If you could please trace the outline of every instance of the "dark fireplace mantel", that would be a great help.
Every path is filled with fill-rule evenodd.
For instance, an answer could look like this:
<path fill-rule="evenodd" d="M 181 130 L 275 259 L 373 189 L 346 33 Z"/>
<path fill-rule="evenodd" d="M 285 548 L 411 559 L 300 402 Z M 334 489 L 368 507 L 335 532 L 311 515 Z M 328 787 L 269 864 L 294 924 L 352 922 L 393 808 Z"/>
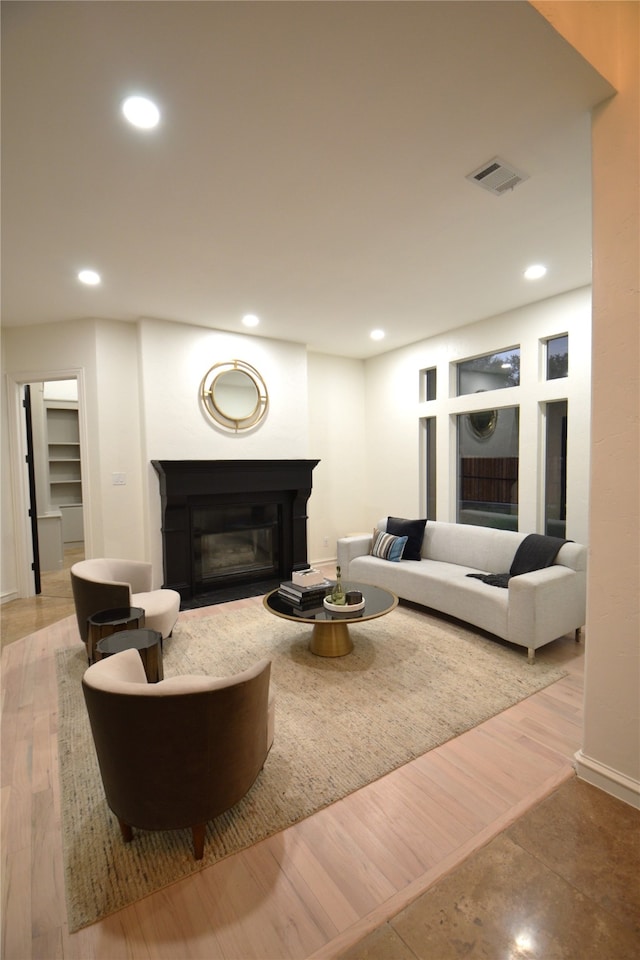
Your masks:
<path fill-rule="evenodd" d="M 151 463 L 159 476 L 161 500 L 164 585 L 179 591 L 184 601 L 210 588 L 204 584 L 199 562 L 198 529 L 199 519 L 209 507 L 219 516 L 228 513 L 234 516 L 244 505 L 261 510 L 267 505 L 279 518 L 272 535 L 274 564 L 272 575 L 281 580 L 289 578 L 292 571 L 307 568 L 307 502 L 312 490 L 312 472 L 319 460 L 155 460 Z M 235 575 L 237 580 L 248 582 L 252 579 L 251 571 Z"/>

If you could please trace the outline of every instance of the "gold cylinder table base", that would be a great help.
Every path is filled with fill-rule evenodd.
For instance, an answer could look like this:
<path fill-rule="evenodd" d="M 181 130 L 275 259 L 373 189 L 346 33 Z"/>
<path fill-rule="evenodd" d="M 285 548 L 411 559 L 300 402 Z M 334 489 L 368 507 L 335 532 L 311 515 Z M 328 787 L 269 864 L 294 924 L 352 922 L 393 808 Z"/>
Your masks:
<path fill-rule="evenodd" d="M 314 655 L 326 657 L 340 657 L 349 654 L 353 649 L 353 643 L 350 636 L 347 623 L 338 621 L 318 621 L 314 624 L 309 649 Z"/>

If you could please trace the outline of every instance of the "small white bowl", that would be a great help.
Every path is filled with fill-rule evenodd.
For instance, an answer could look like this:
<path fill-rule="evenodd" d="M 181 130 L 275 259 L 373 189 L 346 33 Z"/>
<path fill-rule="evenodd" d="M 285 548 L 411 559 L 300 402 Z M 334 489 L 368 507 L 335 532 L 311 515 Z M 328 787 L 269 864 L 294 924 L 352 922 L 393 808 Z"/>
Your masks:
<path fill-rule="evenodd" d="M 341 613 L 345 614 L 350 613 L 355 613 L 362 610 L 366 604 L 364 598 L 360 603 L 352 604 L 333 604 L 326 596 L 323 601 L 324 607 L 331 612 L 336 613 Z"/>

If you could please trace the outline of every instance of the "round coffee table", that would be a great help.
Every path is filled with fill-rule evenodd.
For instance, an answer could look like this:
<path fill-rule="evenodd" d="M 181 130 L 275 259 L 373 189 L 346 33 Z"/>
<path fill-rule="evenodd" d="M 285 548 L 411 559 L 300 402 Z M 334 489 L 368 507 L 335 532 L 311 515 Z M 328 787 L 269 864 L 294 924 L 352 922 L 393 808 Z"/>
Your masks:
<path fill-rule="evenodd" d="M 334 613 L 329 611 L 321 605 L 310 609 L 299 608 L 296 604 L 284 598 L 275 590 L 266 595 L 263 600 L 264 607 L 271 613 L 281 618 L 312 625 L 313 629 L 309 649 L 315 655 L 325 657 L 339 657 L 349 654 L 354 648 L 348 629 L 348 625 L 380 617 L 392 611 L 398 604 L 398 597 L 389 591 L 366 584 L 349 581 L 343 584 L 346 591 L 356 590 L 361 592 L 365 601 L 364 609 L 350 612 L 347 604 L 344 608 L 344 612 Z"/>

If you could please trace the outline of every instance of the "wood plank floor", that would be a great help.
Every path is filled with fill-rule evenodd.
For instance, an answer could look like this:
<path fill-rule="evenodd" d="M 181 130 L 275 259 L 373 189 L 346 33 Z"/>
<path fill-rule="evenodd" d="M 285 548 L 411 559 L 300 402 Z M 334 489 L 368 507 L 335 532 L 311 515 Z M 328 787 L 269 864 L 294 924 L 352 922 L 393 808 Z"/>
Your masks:
<path fill-rule="evenodd" d="M 64 891 L 57 747 L 56 649 L 80 643 L 74 618 L 67 618 L 6 646 L 2 652 L 2 957 L 7 960 L 68 958 L 72 960 L 169 958 L 213 960 L 275 960 L 334 957 L 402 909 L 573 774 L 572 756 L 581 745 L 583 645 L 566 636 L 538 652 L 539 659 L 564 665 L 569 672 L 565 678 L 492 719 L 283 832 L 140 901 L 75 934 L 68 934 Z M 210 607 L 181 614 L 188 617 L 212 616 L 223 607 Z M 263 603 L 260 597 L 227 604 L 232 607 Z"/>

